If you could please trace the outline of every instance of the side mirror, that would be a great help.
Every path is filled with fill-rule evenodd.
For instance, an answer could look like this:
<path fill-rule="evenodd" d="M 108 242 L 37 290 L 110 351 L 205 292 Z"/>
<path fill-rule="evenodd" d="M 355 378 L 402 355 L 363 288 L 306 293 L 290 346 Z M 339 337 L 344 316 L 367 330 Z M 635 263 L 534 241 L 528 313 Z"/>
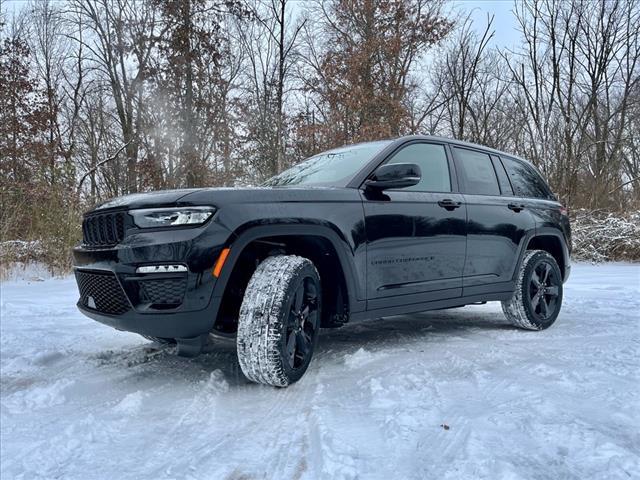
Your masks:
<path fill-rule="evenodd" d="M 370 179 L 366 180 L 364 185 L 367 189 L 380 190 L 404 188 L 418 184 L 421 179 L 421 170 L 419 166 L 415 164 L 395 163 L 397 164 L 387 164 L 380 167 L 374 172 Z"/>

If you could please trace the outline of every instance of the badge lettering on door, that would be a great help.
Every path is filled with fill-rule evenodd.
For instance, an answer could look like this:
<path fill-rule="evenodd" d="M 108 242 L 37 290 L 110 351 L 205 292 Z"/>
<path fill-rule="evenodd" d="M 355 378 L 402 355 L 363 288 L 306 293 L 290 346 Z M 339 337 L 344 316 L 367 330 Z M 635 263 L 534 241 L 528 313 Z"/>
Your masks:
<path fill-rule="evenodd" d="M 408 263 L 418 262 L 425 261 L 433 261 L 435 257 L 433 256 L 423 256 L 419 257 L 404 257 L 392 259 L 388 259 L 374 260 L 370 263 L 373 265 L 388 265 Z"/>

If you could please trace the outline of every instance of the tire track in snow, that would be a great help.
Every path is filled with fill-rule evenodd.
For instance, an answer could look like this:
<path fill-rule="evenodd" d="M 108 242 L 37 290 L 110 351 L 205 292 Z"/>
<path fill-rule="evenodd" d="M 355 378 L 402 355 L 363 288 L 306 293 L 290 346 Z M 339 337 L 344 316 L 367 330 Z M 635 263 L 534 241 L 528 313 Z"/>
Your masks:
<path fill-rule="evenodd" d="M 147 462 L 150 466 L 155 465 L 172 456 L 173 452 L 181 450 L 181 446 L 176 444 L 176 438 L 187 436 L 199 446 L 193 453 L 195 458 L 218 457 L 216 468 L 237 476 L 255 474 L 252 465 L 260 468 L 266 478 L 291 478 L 290 473 L 300 469 L 300 451 L 305 442 L 304 436 L 300 434 L 291 436 L 291 432 L 297 428 L 294 417 L 310 399 L 312 391 L 308 388 L 299 388 L 306 381 L 306 377 L 298 384 L 287 389 L 275 389 L 271 387 L 248 384 L 242 385 L 238 391 L 229 391 L 226 387 L 212 395 L 199 391 L 202 386 L 198 384 L 190 385 L 190 391 L 196 392 L 194 398 L 187 404 L 176 423 L 159 438 L 155 449 L 158 453 Z M 235 462 L 233 455 L 229 456 L 227 452 L 233 452 L 236 447 L 235 443 L 247 438 L 250 444 L 256 439 L 256 433 L 270 431 L 268 444 L 263 444 L 259 450 L 259 455 L 243 465 L 240 461 Z M 229 416 L 235 419 L 233 431 L 226 432 L 223 438 L 215 439 L 219 433 L 217 410 L 224 413 L 224 422 Z M 253 394 L 258 391 L 262 391 L 262 401 L 254 407 L 259 409 L 259 419 L 252 415 L 243 415 Z M 156 467 L 156 472 L 161 475 L 165 473 L 163 467 Z M 237 445 L 241 448 L 248 445 Z"/>

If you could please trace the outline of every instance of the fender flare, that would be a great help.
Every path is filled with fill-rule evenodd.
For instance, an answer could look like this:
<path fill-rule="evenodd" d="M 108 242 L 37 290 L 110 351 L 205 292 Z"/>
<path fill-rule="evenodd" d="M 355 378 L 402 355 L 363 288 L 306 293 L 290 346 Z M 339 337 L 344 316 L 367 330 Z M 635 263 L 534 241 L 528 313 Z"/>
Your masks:
<path fill-rule="evenodd" d="M 528 247 L 530 243 L 534 238 L 541 237 L 552 236 L 558 238 L 562 248 L 563 261 L 564 261 L 563 281 L 566 282 L 568 278 L 571 269 L 570 260 L 570 256 L 565 237 L 561 230 L 550 227 L 543 227 L 530 230 L 526 234 L 522 242 L 522 246 L 520 251 L 516 269 L 513 276 L 513 281 L 515 281 L 521 266 Z"/>
<path fill-rule="evenodd" d="M 358 284 L 358 277 L 353 258 L 353 252 L 347 241 L 333 229 L 329 226 L 320 224 L 286 224 L 278 223 L 276 224 L 253 226 L 249 225 L 237 228 L 229 241 L 228 248 L 230 248 L 228 257 L 213 290 L 213 297 L 222 298 L 226 289 L 229 279 L 241 254 L 250 243 L 261 238 L 277 236 L 313 236 L 320 237 L 329 241 L 336 252 L 343 272 L 348 294 L 349 312 L 358 312 L 364 310 L 366 304 L 365 299 L 358 299 L 358 293 L 364 291 L 362 286 Z"/>

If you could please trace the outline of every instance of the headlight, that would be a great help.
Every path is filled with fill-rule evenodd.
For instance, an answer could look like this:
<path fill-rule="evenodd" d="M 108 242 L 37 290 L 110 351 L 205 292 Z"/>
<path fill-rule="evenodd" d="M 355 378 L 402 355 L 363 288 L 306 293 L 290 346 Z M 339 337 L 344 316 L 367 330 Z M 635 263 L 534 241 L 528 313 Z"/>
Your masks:
<path fill-rule="evenodd" d="M 214 214 L 216 209 L 212 207 L 186 207 L 182 208 L 168 208 L 132 210 L 129 212 L 132 216 L 135 224 L 140 228 L 168 227 L 179 226 L 193 226 L 203 224 Z"/>

